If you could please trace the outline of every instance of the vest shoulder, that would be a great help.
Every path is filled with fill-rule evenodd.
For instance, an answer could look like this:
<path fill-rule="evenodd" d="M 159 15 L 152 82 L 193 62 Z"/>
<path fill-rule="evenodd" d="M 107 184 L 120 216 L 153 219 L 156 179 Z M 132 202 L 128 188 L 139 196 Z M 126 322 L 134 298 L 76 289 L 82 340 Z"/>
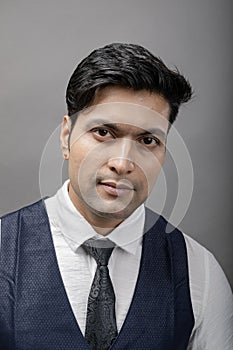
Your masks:
<path fill-rule="evenodd" d="M 211 254 L 211 252 L 205 247 L 195 239 L 183 232 L 177 227 L 176 227 L 169 222 L 166 218 L 159 214 L 153 211 L 147 207 L 145 207 L 145 211 L 146 215 L 145 225 L 148 229 L 147 230 L 151 229 L 156 226 L 156 224 L 163 228 L 165 233 L 172 236 L 174 233 L 178 233 L 179 232 L 184 237 L 186 245 L 189 251 L 193 252 L 191 253 L 196 253 L 198 256 L 207 254 Z"/>
<path fill-rule="evenodd" d="M 164 235 L 164 237 L 170 241 L 174 247 L 176 247 L 177 239 L 185 244 L 190 263 L 191 264 L 197 264 L 201 269 L 206 259 L 213 254 L 209 250 L 192 237 L 183 232 L 178 228 L 174 226 L 165 218 L 161 215 L 157 213 L 146 207 L 146 216 L 145 227 L 148 229 L 144 232 L 150 231 L 152 235 L 156 235 L 158 232 L 158 228 Z"/>
<path fill-rule="evenodd" d="M 14 219 L 12 218 L 17 217 L 22 214 L 31 214 L 35 212 L 36 211 L 40 210 L 41 208 L 45 208 L 44 199 L 41 199 L 37 201 L 28 205 L 18 209 L 9 213 L 4 214 L 0 219 L 1 220 Z"/>
<path fill-rule="evenodd" d="M 145 232 L 150 231 L 150 229 L 153 233 L 153 228 L 158 228 L 162 231 L 169 236 L 171 236 L 175 234 L 181 234 L 183 237 L 183 233 L 176 227 L 169 222 L 166 218 L 159 214 L 146 207 L 145 210 Z"/>

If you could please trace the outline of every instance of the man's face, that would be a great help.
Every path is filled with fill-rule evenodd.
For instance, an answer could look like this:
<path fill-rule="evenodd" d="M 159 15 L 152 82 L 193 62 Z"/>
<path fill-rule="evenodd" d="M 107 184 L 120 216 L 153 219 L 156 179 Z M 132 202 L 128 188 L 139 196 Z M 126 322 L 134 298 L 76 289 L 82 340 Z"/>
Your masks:
<path fill-rule="evenodd" d="M 117 87 L 106 87 L 98 92 L 91 107 L 79 113 L 76 123 L 70 135 L 70 117 L 64 117 L 61 135 L 63 150 L 69 160 L 69 176 L 70 180 L 69 191 L 70 198 L 75 206 L 88 221 L 93 224 L 106 226 L 106 221 L 113 227 L 129 216 L 132 212 L 146 200 L 157 178 L 164 161 L 166 137 L 168 129 L 169 105 L 164 98 L 157 94 L 142 90 L 137 92 L 128 89 Z M 70 151 L 68 147 L 68 140 L 70 136 Z"/>

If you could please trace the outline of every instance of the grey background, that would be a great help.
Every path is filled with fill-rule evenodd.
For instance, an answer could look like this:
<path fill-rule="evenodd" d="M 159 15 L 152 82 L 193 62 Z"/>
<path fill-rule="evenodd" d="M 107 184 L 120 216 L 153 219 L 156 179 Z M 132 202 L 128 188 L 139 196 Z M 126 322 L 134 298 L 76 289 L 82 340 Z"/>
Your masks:
<path fill-rule="evenodd" d="M 194 187 L 193 196 L 188 210 L 179 227 L 213 252 L 233 285 L 232 260 L 232 169 L 231 164 L 232 154 L 232 48 L 232 1 L 222 0 L 163 0 L 85 1 L 77 0 L 73 1 L 40 1 L 28 0 L 14 1 L 10 0 L 0 2 L 0 26 L 1 46 L 0 67 L 1 71 L 0 98 L 1 109 L 0 188 L 0 215 L 37 200 L 40 196 L 39 177 L 39 168 L 42 153 L 49 138 L 61 121 L 66 110 L 64 99 L 65 90 L 69 77 L 79 61 L 95 48 L 111 42 L 131 42 L 143 45 L 162 58 L 171 67 L 177 66 L 190 81 L 195 89 L 195 99 L 181 110 L 180 115 L 175 125 L 184 140 L 192 158 L 194 173 Z M 168 189 L 168 195 L 163 214 L 169 217 L 177 195 L 177 172 L 168 154 L 165 170 Z M 48 168 L 48 181 L 51 186 L 49 196 L 56 190 L 50 178 L 50 169 Z M 59 142 L 57 141 L 56 157 L 53 162 L 59 162 Z M 63 169 L 63 180 L 66 175 L 66 169 Z M 157 198 L 152 198 L 151 203 L 155 202 Z"/>

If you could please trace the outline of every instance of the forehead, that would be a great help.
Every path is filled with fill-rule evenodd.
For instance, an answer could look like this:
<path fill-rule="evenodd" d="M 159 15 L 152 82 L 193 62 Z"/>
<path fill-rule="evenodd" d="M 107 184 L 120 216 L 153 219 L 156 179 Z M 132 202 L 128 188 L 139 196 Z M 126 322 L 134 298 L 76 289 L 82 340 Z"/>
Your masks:
<path fill-rule="evenodd" d="M 135 91 L 135 90 L 123 87 L 117 86 L 109 86 L 99 89 L 96 93 L 92 105 L 97 105 L 107 103 L 117 102 L 126 103 L 130 103 L 135 105 L 139 105 L 148 109 L 154 110 L 154 111 L 159 113 L 168 118 L 170 110 L 170 107 L 168 102 L 164 97 L 157 93 L 146 90 L 139 90 Z"/>

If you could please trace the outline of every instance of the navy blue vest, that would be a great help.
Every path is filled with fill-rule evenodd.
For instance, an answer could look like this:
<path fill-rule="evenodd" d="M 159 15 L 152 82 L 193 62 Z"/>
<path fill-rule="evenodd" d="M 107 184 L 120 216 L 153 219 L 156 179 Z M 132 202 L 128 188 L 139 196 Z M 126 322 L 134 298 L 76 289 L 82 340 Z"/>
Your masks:
<path fill-rule="evenodd" d="M 61 277 L 52 240 L 48 218 L 43 199 L 38 202 L 8 215 L 2 218 L 2 231 L 0 263 L 0 350 L 91 350 L 81 332 L 71 309 Z M 146 227 L 143 242 L 142 256 L 139 274 L 132 302 L 121 330 L 110 350 L 182 350 L 186 349 L 194 323 L 189 287 L 187 255 L 184 238 L 181 232 L 175 228 L 171 234 L 165 234 L 166 220 L 147 210 L 146 215 Z"/>

